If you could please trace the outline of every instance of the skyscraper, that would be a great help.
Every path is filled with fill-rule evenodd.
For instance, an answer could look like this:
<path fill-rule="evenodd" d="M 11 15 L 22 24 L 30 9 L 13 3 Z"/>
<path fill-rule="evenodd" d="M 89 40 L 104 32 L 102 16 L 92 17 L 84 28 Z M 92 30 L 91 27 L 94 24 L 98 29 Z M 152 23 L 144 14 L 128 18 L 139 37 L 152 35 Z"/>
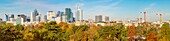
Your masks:
<path fill-rule="evenodd" d="M 6 21 L 9 21 L 9 15 L 5 14 L 5 17 Z"/>
<path fill-rule="evenodd" d="M 67 14 L 67 21 L 71 23 L 72 21 L 73 23 L 73 14 L 70 8 L 66 8 L 65 11 L 66 16 Z"/>
<path fill-rule="evenodd" d="M 27 16 L 27 20 L 25 21 L 30 22 L 31 21 L 29 16 L 28 18 Z"/>
<path fill-rule="evenodd" d="M 98 15 L 96 16 L 95 17 L 95 22 L 102 22 L 102 15 Z"/>
<path fill-rule="evenodd" d="M 79 20 L 83 20 L 83 9 L 82 11 L 78 5 L 77 8 L 77 9 L 75 17 L 76 21 Z"/>
<path fill-rule="evenodd" d="M 47 14 L 47 20 L 52 21 L 54 21 L 56 17 L 56 12 L 52 11 L 48 11 Z"/>
<path fill-rule="evenodd" d="M 67 22 L 67 15 L 65 13 L 62 17 L 62 22 Z"/>
<path fill-rule="evenodd" d="M 36 16 L 38 16 L 40 14 L 35 8 L 34 12 L 31 13 L 31 18 L 30 16 L 31 22 L 35 22 L 36 20 Z"/>
<path fill-rule="evenodd" d="M 16 24 L 23 24 L 24 23 L 24 19 L 20 16 L 22 15 L 18 15 L 18 17 L 16 19 Z"/>
<path fill-rule="evenodd" d="M 40 13 L 37 17 L 36 15 L 36 21 L 39 22 L 41 21 L 41 15 Z"/>
<path fill-rule="evenodd" d="M 56 22 L 59 23 L 63 21 L 63 17 L 62 17 L 64 13 L 64 12 L 59 11 L 58 10 L 57 15 L 55 19 Z"/>
<path fill-rule="evenodd" d="M 14 18 L 14 14 L 10 14 L 9 16 L 8 14 L 9 20 L 10 21 L 14 21 L 15 19 Z"/>
<path fill-rule="evenodd" d="M 23 18 L 16 18 L 16 24 L 23 24 Z"/>
<path fill-rule="evenodd" d="M 0 17 L 0 21 L 3 21 L 2 17 L 1 19 Z"/>
<path fill-rule="evenodd" d="M 105 16 L 105 18 L 104 16 L 105 22 L 109 22 L 109 16 Z"/>
<path fill-rule="evenodd" d="M 47 19 L 47 15 L 45 15 L 44 18 L 44 22 L 45 22 L 49 21 Z"/>
<path fill-rule="evenodd" d="M 60 12 L 60 16 L 63 16 L 64 14 L 64 12 Z"/>
<path fill-rule="evenodd" d="M 23 14 L 21 14 L 20 17 L 23 18 L 24 22 L 26 22 L 27 18 L 27 16 Z"/>
<path fill-rule="evenodd" d="M 64 12 L 59 11 L 58 10 L 57 15 L 56 17 L 60 17 L 64 15 Z"/>
<path fill-rule="evenodd" d="M 58 23 L 62 22 L 62 17 L 57 17 L 56 16 L 55 21 Z"/>
<path fill-rule="evenodd" d="M 11 13 L 10 18 L 14 18 L 14 14 L 12 14 Z"/>

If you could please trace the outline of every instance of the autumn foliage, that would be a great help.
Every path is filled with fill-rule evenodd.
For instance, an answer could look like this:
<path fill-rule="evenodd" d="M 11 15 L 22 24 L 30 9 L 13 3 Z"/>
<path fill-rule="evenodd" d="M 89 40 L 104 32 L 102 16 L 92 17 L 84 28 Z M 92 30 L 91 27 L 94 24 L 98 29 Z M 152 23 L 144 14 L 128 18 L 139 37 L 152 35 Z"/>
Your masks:
<path fill-rule="evenodd" d="M 150 41 L 169 41 L 170 35 L 170 29 L 169 24 L 165 23 L 161 28 L 157 28 L 152 26 L 146 25 L 148 26 L 143 26 L 144 25 L 145 25 L 148 23 L 144 24 L 140 24 L 143 25 L 138 27 L 142 27 L 143 28 L 139 28 L 133 25 L 131 26 L 126 27 L 121 23 L 117 24 L 119 23 L 112 23 L 115 25 L 111 26 L 100 26 L 92 25 L 94 26 L 83 25 L 77 26 L 74 24 L 69 24 L 64 22 L 58 23 L 54 22 L 56 21 L 52 21 L 47 23 L 43 22 L 38 23 L 40 24 L 32 25 L 28 25 L 26 26 L 18 24 L 19 25 L 15 25 L 8 23 L 4 23 L 0 24 L 0 40 L 5 41 L 129 41 L 127 40 L 131 41 L 135 40 Z M 142 31 L 138 32 L 139 30 L 137 29 L 142 29 L 140 30 Z M 135 37 L 140 37 L 138 38 L 133 38 Z M 142 37 L 143 39 L 139 38 Z M 141 32 L 143 33 L 140 33 Z M 138 34 L 139 33 L 141 34 Z"/>

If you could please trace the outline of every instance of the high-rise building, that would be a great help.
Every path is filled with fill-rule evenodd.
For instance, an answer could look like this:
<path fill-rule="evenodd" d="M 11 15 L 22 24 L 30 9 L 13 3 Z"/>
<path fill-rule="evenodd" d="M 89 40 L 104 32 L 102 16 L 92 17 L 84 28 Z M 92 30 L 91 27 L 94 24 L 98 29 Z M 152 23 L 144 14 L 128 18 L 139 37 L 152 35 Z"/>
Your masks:
<path fill-rule="evenodd" d="M 41 21 L 41 15 L 40 13 L 37 17 L 36 15 L 36 21 L 39 22 Z"/>
<path fill-rule="evenodd" d="M 62 17 L 62 22 L 67 22 L 67 15 L 65 13 Z"/>
<path fill-rule="evenodd" d="M 62 21 L 62 17 L 56 17 L 55 19 L 57 23 L 63 22 Z"/>
<path fill-rule="evenodd" d="M 14 14 L 8 15 L 9 14 L 5 14 L 5 17 L 6 21 L 13 21 L 14 19 Z"/>
<path fill-rule="evenodd" d="M 71 23 L 72 21 L 73 23 L 73 14 L 70 8 L 66 8 L 65 11 L 66 16 L 67 14 L 67 21 Z"/>
<path fill-rule="evenodd" d="M 10 18 L 14 18 L 14 14 L 12 14 L 11 13 Z"/>
<path fill-rule="evenodd" d="M 109 22 L 109 16 L 105 16 L 105 18 L 104 16 L 105 22 Z"/>
<path fill-rule="evenodd" d="M 81 10 L 79 6 L 77 6 L 77 10 L 75 16 L 76 21 L 79 20 L 83 20 L 83 10 Z"/>
<path fill-rule="evenodd" d="M 64 12 L 58 11 L 56 17 L 60 17 L 64 15 Z"/>
<path fill-rule="evenodd" d="M 19 15 L 18 14 L 18 18 L 20 16 L 22 19 L 23 17 L 24 22 L 26 22 L 27 18 L 27 16 L 23 14 Z"/>
<path fill-rule="evenodd" d="M 57 14 L 57 18 L 56 16 L 57 20 L 55 21 L 61 21 L 62 22 L 64 18 L 63 19 L 64 13 L 65 12 L 58 11 Z"/>
<path fill-rule="evenodd" d="M 60 12 L 60 16 L 63 16 L 64 14 L 64 12 Z"/>
<path fill-rule="evenodd" d="M 38 16 L 40 14 L 35 8 L 34 12 L 31 13 L 31 18 L 30 16 L 31 22 L 35 22 L 36 20 L 36 16 Z"/>
<path fill-rule="evenodd" d="M 24 19 L 19 15 L 18 16 L 16 19 L 16 24 L 23 24 L 24 23 Z"/>
<path fill-rule="evenodd" d="M 14 21 L 14 14 L 10 14 L 12 15 L 9 15 L 9 21 Z"/>
<path fill-rule="evenodd" d="M 55 19 L 57 23 L 58 23 L 62 22 L 64 18 L 63 19 L 64 12 L 58 11 Z"/>
<path fill-rule="evenodd" d="M 45 15 L 44 18 L 44 22 L 45 22 L 49 21 L 47 19 L 47 15 Z"/>
<path fill-rule="evenodd" d="M 0 21 L 3 21 L 2 17 L 1 19 L 0 17 Z"/>
<path fill-rule="evenodd" d="M 27 16 L 27 20 L 25 21 L 30 22 L 31 21 L 29 16 L 28 18 Z"/>
<path fill-rule="evenodd" d="M 95 17 L 95 22 L 102 22 L 102 15 L 98 15 L 96 16 Z"/>
<path fill-rule="evenodd" d="M 6 21 L 9 21 L 9 15 L 7 14 L 5 14 L 5 17 Z"/>
<path fill-rule="evenodd" d="M 47 20 L 52 21 L 54 21 L 56 17 L 56 12 L 52 11 L 48 11 L 47 14 Z"/>

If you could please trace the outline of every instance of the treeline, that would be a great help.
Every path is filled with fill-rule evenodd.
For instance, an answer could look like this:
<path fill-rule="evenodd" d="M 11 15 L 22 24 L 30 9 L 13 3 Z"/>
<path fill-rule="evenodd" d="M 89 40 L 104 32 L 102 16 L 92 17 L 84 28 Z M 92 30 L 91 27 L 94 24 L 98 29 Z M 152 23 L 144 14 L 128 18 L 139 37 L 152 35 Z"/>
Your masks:
<path fill-rule="evenodd" d="M 2 40 L 3 41 L 128 41 L 135 40 L 137 39 L 130 38 L 128 37 L 135 36 L 142 36 L 146 37 L 146 39 L 141 41 L 153 41 L 151 40 L 160 41 L 170 41 L 170 29 L 169 24 L 165 23 L 161 28 L 157 28 L 150 26 L 139 26 L 143 28 L 141 28 L 133 26 L 126 27 L 122 24 L 113 23 L 115 24 L 112 26 L 99 26 L 101 25 L 95 26 L 97 25 L 89 26 L 87 25 L 75 26 L 75 24 L 68 24 L 64 22 L 58 23 L 54 22 L 56 21 L 52 21 L 48 23 L 40 22 L 39 24 L 33 25 L 15 25 L 8 23 L 6 23 L 0 24 L 0 41 Z"/>

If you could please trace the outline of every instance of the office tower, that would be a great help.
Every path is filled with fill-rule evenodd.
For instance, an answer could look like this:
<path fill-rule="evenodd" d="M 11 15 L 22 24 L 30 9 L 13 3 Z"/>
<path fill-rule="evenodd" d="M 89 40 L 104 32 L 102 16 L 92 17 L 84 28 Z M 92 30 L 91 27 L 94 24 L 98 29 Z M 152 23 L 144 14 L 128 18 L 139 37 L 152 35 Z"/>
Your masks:
<path fill-rule="evenodd" d="M 24 19 L 19 15 L 18 16 L 16 19 L 16 24 L 23 24 L 24 23 Z"/>
<path fill-rule="evenodd" d="M 67 14 L 67 20 L 69 23 L 73 22 L 73 14 L 70 8 L 66 8 L 65 11 L 66 16 Z"/>
<path fill-rule="evenodd" d="M 45 22 L 49 21 L 47 19 L 47 15 L 45 15 L 44 18 L 44 22 Z"/>
<path fill-rule="evenodd" d="M 56 15 L 56 17 L 59 17 L 61 13 L 59 10 Z"/>
<path fill-rule="evenodd" d="M 23 18 L 16 18 L 16 24 L 23 24 Z"/>
<path fill-rule="evenodd" d="M 67 22 L 67 16 L 68 15 L 64 14 L 62 16 L 62 22 Z"/>
<path fill-rule="evenodd" d="M 14 22 L 15 20 L 15 19 L 10 17 L 9 20 L 9 21 Z"/>
<path fill-rule="evenodd" d="M 8 15 L 8 19 L 10 20 L 7 21 L 14 21 L 14 14 L 10 14 L 12 15 Z"/>
<path fill-rule="evenodd" d="M 60 12 L 60 16 L 63 16 L 64 14 L 64 12 Z"/>
<path fill-rule="evenodd" d="M 47 14 L 47 20 L 52 21 L 54 21 L 56 17 L 56 12 L 52 11 L 48 11 Z"/>
<path fill-rule="evenodd" d="M 65 12 L 58 11 L 57 13 L 57 17 L 55 19 L 57 23 L 63 22 L 63 20 L 65 17 L 63 19 L 64 13 Z"/>
<path fill-rule="evenodd" d="M 30 22 L 31 21 L 29 16 L 28 18 L 27 16 L 27 18 L 26 22 Z"/>
<path fill-rule="evenodd" d="M 34 12 L 31 13 L 31 18 L 30 16 L 31 22 L 35 22 L 36 20 L 36 16 L 38 16 L 40 14 L 35 8 Z"/>
<path fill-rule="evenodd" d="M 9 21 L 9 15 L 7 14 L 5 14 L 5 17 L 6 21 Z"/>
<path fill-rule="evenodd" d="M 40 13 L 37 17 L 36 15 L 36 21 L 39 22 L 41 21 L 41 15 Z"/>
<path fill-rule="evenodd" d="M 27 16 L 23 14 L 20 14 L 22 15 L 18 15 L 22 18 L 23 18 L 24 22 L 26 22 L 27 18 Z"/>
<path fill-rule="evenodd" d="M 105 16 L 104 19 L 105 17 L 105 22 L 109 22 L 109 16 Z"/>
<path fill-rule="evenodd" d="M 9 14 L 5 14 L 5 17 L 6 21 L 14 21 L 14 14 L 8 15 Z"/>
<path fill-rule="evenodd" d="M 79 20 L 83 20 L 83 10 L 81 10 L 79 6 L 77 6 L 77 10 L 75 16 L 76 21 Z"/>
<path fill-rule="evenodd" d="M 64 12 L 58 11 L 56 17 L 60 17 L 63 16 Z"/>
<path fill-rule="evenodd" d="M 3 21 L 1 17 L 0 20 L 1 21 Z"/>
<path fill-rule="evenodd" d="M 12 14 L 11 13 L 10 18 L 14 18 L 14 14 Z"/>
<path fill-rule="evenodd" d="M 57 17 L 56 16 L 55 21 L 58 23 L 62 22 L 62 17 Z"/>
<path fill-rule="evenodd" d="M 102 15 L 98 15 L 96 16 L 95 17 L 95 22 L 102 22 Z"/>

